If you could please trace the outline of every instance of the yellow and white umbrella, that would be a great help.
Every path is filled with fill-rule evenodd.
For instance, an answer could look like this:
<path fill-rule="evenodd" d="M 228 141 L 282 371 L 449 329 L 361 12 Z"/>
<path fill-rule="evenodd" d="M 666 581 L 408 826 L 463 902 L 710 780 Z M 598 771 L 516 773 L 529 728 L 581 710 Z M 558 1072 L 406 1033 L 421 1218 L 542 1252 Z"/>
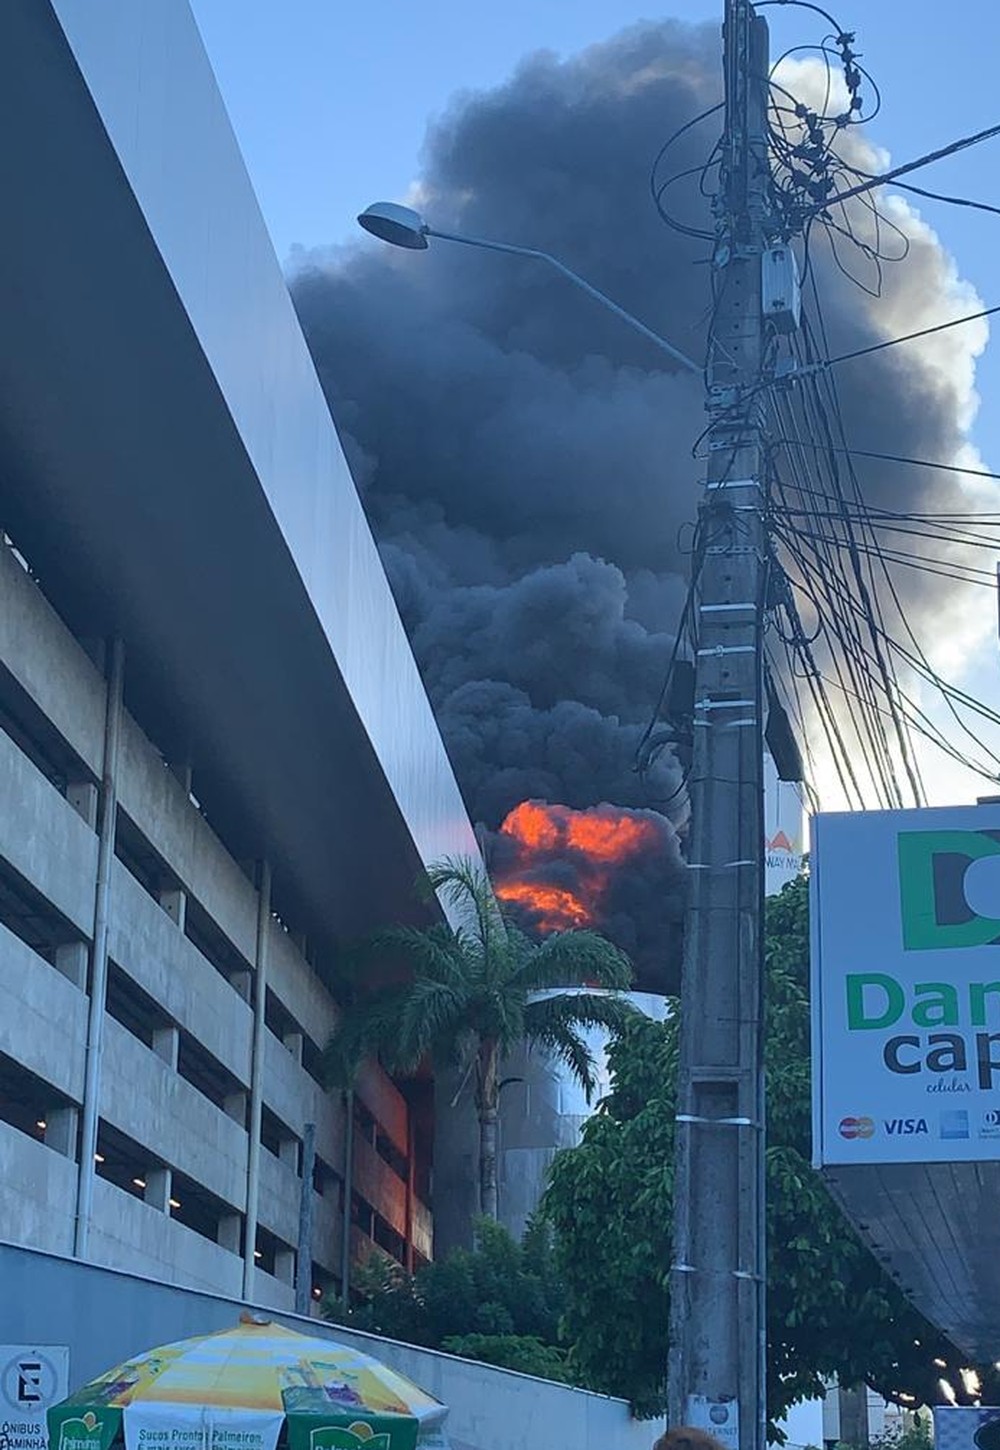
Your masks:
<path fill-rule="evenodd" d="M 415 1450 L 444 1445 L 442 1428 L 447 1408 L 410 1381 L 375 1358 L 335 1342 L 299 1334 L 264 1319 L 244 1316 L 237 1328 L 164 1346 L 132 1358 L 91 1382 L 48 1414 L 50 1450 L 107 1450 L 123 1437 L 125 1450 L 275 1450 L 283 1433 L 289 1450 Z"/>

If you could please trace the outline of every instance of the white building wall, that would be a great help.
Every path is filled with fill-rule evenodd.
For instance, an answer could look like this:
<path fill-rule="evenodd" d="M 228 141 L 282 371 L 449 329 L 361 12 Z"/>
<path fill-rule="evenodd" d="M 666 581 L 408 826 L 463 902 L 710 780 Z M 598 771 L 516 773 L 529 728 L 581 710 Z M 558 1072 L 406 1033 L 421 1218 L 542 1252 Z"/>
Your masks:
<path fill-rule="evenodd" d="M 84 991 L 72 984 L 5 927 L 0 924 L 0 999 L 4 1003 L 0 1016 L 0 1052 L 22 1063 L 28 1070 L 49 1082 L 59 1093 L 74 1101 L 82 1101 L 84 1080 L 87 1032 L 87 999 Z"/>
<path fill-rule="evenodd" d="M 11 869 L 30 883 L 81 936 L 89 934 L 93 918 L 98 838 L 5 732 L 0 733 L 0 851 Z"/>
<path fill-rule="evenodd" d="M 100 1093 L 100 1117 L 208 1190 L 227 1204 L 241 1211 L 246 1204 L 246 1131 L 110 1016 L 106 1018 Z"/>
<path fill-rule="evenodd" d="M 6 1234 L 13 1228 L 19 1240 L 41 1250 L 65 1254 L 72 1251 L 76 1179 L 76 1168 L 73 1162 L 4 1122 L 0 1122 L 0 1221 Z"/>
<path fill-rule="evenodd" d="M 208 1192 L 219 1224 L 208 1237 L 148 1201 L 130 1179 L 116 1185 L 97 1167 L 89 1252 L 94 1261 L 235 1294 L 243 1278 L 239 1227 L 246 1210 L 248 1144 L 246 1106 L 251 1077 L 257 891 L 137 723 L 125 713 L 118 776 L 120 810 L 165 874 L 164 902 L 118 858 L 112 864 L 108 959 L 130 994 L 154 1015 L 158 1041 L 144 1041 L 109 1012 L 104 1015 L 99 1131 L 115 1130 L 130 1143 L 135 1179 L 164 1166 L 189 1189 L 170 1189 L 170 1198 Z M 61 1252 L 72 1250 L 78 1169 L 77 1119 L 83 1101 L 88 1018 L 87 961 L 93 937 L 98 846 L 96 797 L 75 807 L 0 723 L 0 994 L 0 1238 Z M 258 1266 L 254 1278 L 261 1300 L 289 1308 L 302 1185 L 298 1164 L 303 1126 L 312 1121 L 326 1182 L 314 1196 L 315 1260 L 332 1282 L 339 1274 L 343 1228 L 344 1110 L 339 1095 L 329 1095 L 301 1063 L 303 1040 L 318 1053 L 336 1020 L 337 1004 L 290 932 L 275 920 L 270 927 L 268 987 L 284 1015 L 283 1040 L 265 1027 L 261 1097 L 281 1136 L 280 1156 L 261 1146 L 258 1219 L 276 1251 L 276 1274 Z M 0 667 L 29 704 L 37 732 L 62 761 L 68 789 L 99 777 L 102 768 L 105 688 L 100 672 L 50 607 L 10 548 L 0 546 Z M 398 1234 L 406 1232 L 406 1184 L 368 1142 L 356 1138 L 355 1192 Z M 407 1151 L 407 1104 L 384 1073 L 369 1064 L 357 1093 L 386 1136 Z M 198 909 L 227 944 L 238 981 L 204 958 L 177 917 L 178 892 L 188 910 Z M 222 1104 L 178 1069 L 187 1047 L 228 1085 Z M 37 1097 L 38 1106 L 10 1123 L 2 1080 L 9 1075 Z M 413 1204 L 413 1232 L 421 1253 L 430 1249 L 427 1207 Z M 24 939 L 42 928 L 51 939 L 41 955 Z M 362 1253 L 372 1244 L 356 1227 L 351 1236 Z M 61 1112 L 63 1141 L 52 1130 Z"/>
<path fill-rule="evenodd" d="M 10 550 L 0 549 L 0 572 L 3 606 L 0 610 L 0 659 L 96 780 L 101 773 L 105 708 L 105 691 L 102 680 L 82 646 L 66 631 L 65 626 Z"/>
<path fill-rule="evenodd" d="M 162 1006 L 167 1016 L 197 1039 L 244 1087 L 250 1084 L 253 1016 L 252 1009 L 217 971 L 206 971 L 206 962 L 175 921 L 140 885 L 118 860 L 114 864 L 112 895 L 117 908 L 112 919 L 109 950 L 112 960 L 124 969 L 131 979 Z"/>
<path fill-rule="evenodd" d="M 133 720 L 126 717 L 123 724 L 118 782 L 119 807 L 141 830 L 152 848 L 162 857 L 183 888 L 193 892 L 207 913 L 249 965 L 254 961 L 257 912 L 255 888 L 189 800 L 183 786 Z"/>
<path fill-rule="evenodd" d="M 111 1184 L 99 1179 L 95 1184 L 95 1211 L 92 1231 L 92 1256 L 94 1261 L 107 1267 L 133 1272 L 140 1263 L 146 1274 L 170 1282 L 218 1293 L 240 1294 L 243 1268 L 236 1256 Z"/>

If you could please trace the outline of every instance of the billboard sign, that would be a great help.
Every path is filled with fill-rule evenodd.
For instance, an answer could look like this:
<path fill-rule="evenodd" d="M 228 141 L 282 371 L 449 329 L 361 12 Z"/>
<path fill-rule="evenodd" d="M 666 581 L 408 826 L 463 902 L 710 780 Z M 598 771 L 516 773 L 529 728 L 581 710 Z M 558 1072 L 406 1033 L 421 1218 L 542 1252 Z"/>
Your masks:
<path fill-rule="evenodd" d="M 816 816 L 811 864 L 814 1158 L 818 1165 L 1000 1160 L 1000 805 Z"/>

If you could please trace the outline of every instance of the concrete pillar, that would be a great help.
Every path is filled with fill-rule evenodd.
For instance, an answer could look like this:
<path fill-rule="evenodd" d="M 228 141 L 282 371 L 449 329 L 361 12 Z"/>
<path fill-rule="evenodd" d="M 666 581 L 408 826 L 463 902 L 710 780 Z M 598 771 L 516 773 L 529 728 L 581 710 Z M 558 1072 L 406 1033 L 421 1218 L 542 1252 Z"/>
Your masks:
<path fill-rule="evenodd" d="M 840 1385 L 838 1392 L 840 1419 L 840 1440 L 843 1445 L 853 1447 L 853 1450 L 867 1450 L 869 1443 L 868 1402 L 868 1390 L 865 1384 L 848 1388 Z"/>
<path fill-rule="evenodd" d="M 66 789 L 66 800 L 93 831 L 97 829 L 99 795 L 97 785 L 89 781 L 69 782 Z"/>
<path fill-rule="evenodd" d="M 186 904 L 187 894 L 184 890 L 177 888 L 168 888 L 160 891 L 158 897 L 160 905 L 183 932 L 185 924 Z"/>
<path fill-rule="evenodd" d="M 295 1273 L 295 1264 L 296 1256 L 294 1250 L 288 1249 L 279 1249 L 275 1255 L 275 1263 L 274 1276 L 283 1282 L 290 1284 L 294 1283 Z"/>
<path fill-rule="evenodd" d="M 230 974 L 229 979 L 231 985 L 244 1000 L 249 1002 L 251 995 L 252 973 L 247 969 L 240 969 Z"/>
<path fill-rule="evenodd" d="M 414 1271 L 414 1249 L 413 1245 L 415 1185 L 415 1162 L 416 1158 L 414 1125 L 412 1108 L 407 1106 L 407 1152 L 406 1173 L 404 1266 L 407 1273 L 412 1275 Z"/>
<path fill-rule="evenodd" d="M 154 1030 L 152 1042 L 153 1051 L 163 1059 L 175 1072 L 178 1066 L 179 1050 L 179 1029 L 172 1025 Z"/>
<path fill-rule="evenodd" d="M 234 1213 L 220 1217 L 218 1226 L 217 1237 L 219 1245 L 228 1251 L 237 1255 L 241 1254 L 241 1215 Z"/>
<path fill-rule="evenodd" d="M 169 1202 L 172 1192 L 172 1173 L 169 1168 L 151 1167 L 144 1174 L 145 1183 L 144 1196 L 145 1202 L 159 1211 L 165 1213 L 169 1213 Z"/>
<path fill-rule="evenodd" d="M 292 1031 L 285 1034 L 283 1038 L 283 1044 L 297 1063 L 301 1065 L 303 1058 L 303 1033 L 296 1031 Z"/>
<path fill-rule="evenodd" d="M 263 860 L 260 865 L 257 910 L 253 1004 L 253 1028 L 250 1101 L 249 1106 L 243 1298 L 249 1300 L 253 1298 L 255 1262 L 253 1255 L 257 1238 L 264 1063 L 266 998 L 270 937 L 272 929 L 271 908 L 271 870 L 269 861 Z"/>
<path fill-rule="evenodd" d="M 55 966 L 63 975 L 82 991 L 86 991 L 87 987 L 89 956 L 88 945 L 84 942 L 71 942 L 55 947 Z"/>
<path fill-rule="evenodd" d="M 224 1112 L 241 1126 L 246 1128 L 247 1093 L 242 1091 L 226 1095 L 223 1105 Z"/>
<path fill-rule="evenodd" d="M 87 1259 L 92 1208 L 101 1078 L 101 1067 L 109 959 L 108 952 L 111 905 L 111 884 L 114 871 L 118 760 L 123 712 L 124 644 L 119 636 L 112 643 L 108 673 L 102 777 L 100 825 L 92 941 L 92 973 L 88 1017 L 86 1066 L 82 1108 L 81 1149 L 77 1180 L 73 1254 L 76 1258 Z"/>
<path fill-rule="evenodd" d="M 285 1138 L 280 1141 L 278 1156 L 280 1161 L 288 1166 L 297 1174 L 299 1162 L 299 1140 L 295 1138 Z"/>
<path fill-rule="evenodd" d="M 45 1118 L 44 1143 L 55 1151 L 75 1161 L 76 1155 L 79 1118 L 79 1109 L 75 1106 L 58 1107 L 54 1106 L 46 1111 Z"/>
<path fill-rule="evenodd" d="M 314 1122 L 306 1122 L 303 1129 L 300 1183 L 299 1222 L 296 1254 L 295 1309 L 298 1314 L 308 1314 L 310 1306 L 312 1283 L 312 1270 L 315 1229 L 314 1183 L 316 1164 L 315 1144 L 316 1130 Z"/>

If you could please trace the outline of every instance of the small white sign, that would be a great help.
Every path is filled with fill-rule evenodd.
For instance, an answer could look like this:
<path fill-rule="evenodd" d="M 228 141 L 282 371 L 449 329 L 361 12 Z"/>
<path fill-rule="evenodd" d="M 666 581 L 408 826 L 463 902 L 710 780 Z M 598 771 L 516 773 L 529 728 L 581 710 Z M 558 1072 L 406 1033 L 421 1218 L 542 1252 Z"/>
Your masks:
<path fill-rule="evenodd" d="M 703 1430 L 710 1434 L 728 1450 L 739 1450 L 739 1408 L 736 1399 L 712 1399 L 706 1396 L 692 1395 L 687 1399 L 687 1422 L 691 1427 Z"/>
<path fill-rule="evenodd" d="M 0 1450 L 47 1450 L 48 1441 L 46 1411 L 68 1396 L 69 1346 L 44 1346 L 0 1345 Z"/>

